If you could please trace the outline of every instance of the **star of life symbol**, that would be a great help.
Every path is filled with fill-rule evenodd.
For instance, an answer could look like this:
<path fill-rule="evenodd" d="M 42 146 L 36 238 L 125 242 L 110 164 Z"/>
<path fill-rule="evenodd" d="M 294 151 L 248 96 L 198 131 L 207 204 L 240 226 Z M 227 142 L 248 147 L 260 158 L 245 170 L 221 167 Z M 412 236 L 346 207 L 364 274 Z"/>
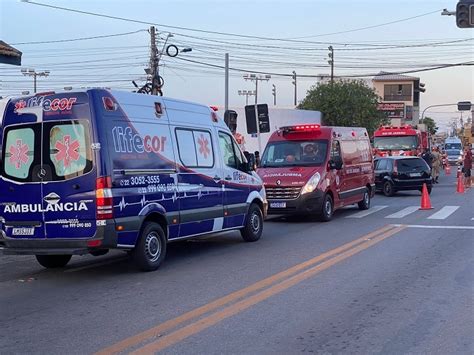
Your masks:
<path fill-rule="evenodd" d="M 208 159 L 207 158 L 210 153 L 209 145 L 209 141 L 201 134 L 199 138 L 198 139 L 199 149 L 199 153 L 204 156 L 205 159 Z"/>
<path fill-rule="evenodd" d="M 78 151 L 79 147 L 80 147 L 79 142 L 75 140 L 71 142 L 71 138 L 70 135 L 65 135 L 62 142 L 58 140 L 55 144 L 55 148 L 59 151 L 55 154 L 55 158 L 57 162 L 63 161 L 64 167 L 69 167 L 72 161 L 76 161 L 79 159 L 80 155 Z"/>
<path fill-rule="evenodd" d="M 17 141 L 16 139 L 16 144 L 10 146 L 9 151 L 11 155 L 9 160 L 10 164 L 15 165 L 15 169 L 20 169 L 23 164 L 27 164 L 29 158 L 27 154 L 29 148 L 27 144 L 23 144 L 22 140 L 18 139 Z"/>
<path fill-rule="evenodd" d="M 27 105 L 25 101 L 23 100 L 21 100 L 15 103 L 15 105 L 14 112 L 16 113 L 18 109 L 21 109 L 26 107 Z"/>

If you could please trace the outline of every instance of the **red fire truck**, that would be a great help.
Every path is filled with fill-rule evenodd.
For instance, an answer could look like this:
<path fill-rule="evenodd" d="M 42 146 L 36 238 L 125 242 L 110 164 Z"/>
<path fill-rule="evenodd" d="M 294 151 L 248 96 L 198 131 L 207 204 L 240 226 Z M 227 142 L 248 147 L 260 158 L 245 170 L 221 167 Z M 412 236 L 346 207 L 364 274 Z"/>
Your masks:
<path fill-rule="evenodd" d="M 421 154 L 424 148 L 429 148 L 429 141 L 428 132 L 420 127 L 419 128 L 415 128 L 409 125 L 403 126 L 382 126 L 374 132 L 374 153 L 376 156 L 397 155 L 415 156 Z"/>

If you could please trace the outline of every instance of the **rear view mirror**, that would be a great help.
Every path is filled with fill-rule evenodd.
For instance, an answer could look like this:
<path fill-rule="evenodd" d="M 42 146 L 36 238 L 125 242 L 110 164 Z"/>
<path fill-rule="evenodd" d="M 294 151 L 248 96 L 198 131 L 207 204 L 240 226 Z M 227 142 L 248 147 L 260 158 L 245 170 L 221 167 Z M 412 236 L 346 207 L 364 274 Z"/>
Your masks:
<path fill-rule="evenodd" d="M 341 170 L 343 166 L 343 163 L 341 159 L 332 159 L 328 162 L 328 166 L 330 170 L 334 170 L 333 169 L 337 170 Z"/>

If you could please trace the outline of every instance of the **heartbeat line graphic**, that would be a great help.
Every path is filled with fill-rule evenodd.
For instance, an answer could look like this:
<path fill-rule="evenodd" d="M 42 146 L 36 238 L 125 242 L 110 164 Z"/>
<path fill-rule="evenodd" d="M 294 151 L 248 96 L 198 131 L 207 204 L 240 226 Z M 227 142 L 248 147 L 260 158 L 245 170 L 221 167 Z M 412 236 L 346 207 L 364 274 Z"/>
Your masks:
<path fill-rule="evenodd" d="M 198 200 L 205 196 L 219 195 L 219 192 L 212 192 L 207 189 L 203 191 L 204 185 L 199 185 L 194 187 L 192 186 L 188 186 L 189 189 L 188 191 L 184 191 L 181 197 L 178 192 L 174 191 L 171 197 L 166 197 L 163 192 L 160 199 L 148 200 L 147 199 L 145 194 L 142 194 L 140 201 L 136 202 L 126 202 L 124 195 L 118 204 L 113 206 L 119 208 L 122 212 L 126 207 L 131 206 L 140 205 L 142 208 L 148 204 L 162 202 L 167 201 L 171 201 L 175 202 L 180 199 L 188 199 L 197 198 Z M 189 191 L 190 190 L 194 190 L 197 188 L 198 190 L 197 192 Z"/>

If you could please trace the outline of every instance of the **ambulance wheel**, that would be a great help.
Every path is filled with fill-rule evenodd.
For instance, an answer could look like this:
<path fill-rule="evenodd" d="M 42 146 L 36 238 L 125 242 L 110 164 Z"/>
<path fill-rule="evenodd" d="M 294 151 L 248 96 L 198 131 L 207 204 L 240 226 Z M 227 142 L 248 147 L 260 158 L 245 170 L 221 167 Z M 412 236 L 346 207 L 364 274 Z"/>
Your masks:
<path fill-rule="evenodd" d="M 36 255 L 36 258 L 39 264 L 46 268 L 58 268 L 66 266 L 72 257 L 72 255 Z"/>
<path fill-rule="evenodd" d="M 395 191 L 393 185 L 390 181 L 385 181 L 384 185 L 383 183 L 383 188 L 382 190 L 384 195 L 388 197 L 390 197 L 394 195 Z"/>
<path fill-rule="evenodd" d="M 370 198 L 370 194 L 367 188 L 366 188 L 364 192 L 363 199 L 362 201 L 358 202 L 358 205 L 359 209 L 364 210 L 366 210 L 370 208 L 370 204 L 371 200 Z"/>
<path fill-rule="evenodd" d="M 242 238 L 247 242 L 254 242 L 260 239 L 261 235 L 263 231 L 263 214 L 260 208 L 257 204 L 254 203 L 250 205 L 246 219 L 244 228 L 240 230 Z"/>
<path fill-rule="evenodd" d="M 334 211 L 334 206 L 332 197 L 328 194 L 324 194 L 323 201 L 320 213 L 319 212 L 319 217 L 321 221 L 326 222 L 330 221 L 332 219 Z"/>
<path fill-rule="evenodd" d="M 139 269 L 143 271 L 153 271 L 157 269 L 165 258 L 166 252 L 166 238 L 162 228 L 158 223 L 148 222 L 143 226 L 141 234 L 136 246 L 132 251 L 131 254 L 133 260 Z"/>

